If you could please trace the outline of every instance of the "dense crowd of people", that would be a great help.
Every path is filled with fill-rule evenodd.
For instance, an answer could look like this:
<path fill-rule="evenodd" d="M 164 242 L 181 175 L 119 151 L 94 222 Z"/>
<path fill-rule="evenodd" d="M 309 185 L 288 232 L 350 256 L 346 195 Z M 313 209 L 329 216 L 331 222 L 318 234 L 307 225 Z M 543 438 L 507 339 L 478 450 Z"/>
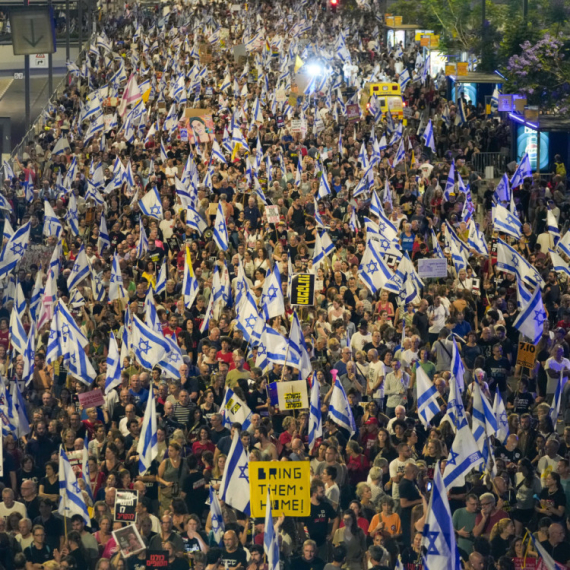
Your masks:
<path fill-rule="evenodd" d="M 4 170 L 4 242 L 30 221 L 29 245 L 17 268 L 5 273 L 0 322 L 0 371 L 5 379 L 4 400 L 17 382 L 30 425 L 13 430 L 4 410 L 0 561 L 5 570 L 136 570 L 144 568 L 148 551 L 166 551 L 173 570 L 265 570 L 264 519 L 251 518 L 222 501 L 224 540 L 217 545 L 209 503 L 210 488 L 218 493 L 235 433 L 253 461 L 308 461 L 311 469 L 311 516 L 275 518 L 283 570 L 396 568 L 422 570 L 426 546 L 424 528 L 436 469 L 444 470 L 457 429 L 447 416 L 456 350 L 464 367 L 461 401 L 470 418 L 475 392 L 493 405 L 497 393 L 506 408 L 506 430 L 489 435 L 495 456 L 491 466 L 475 469 L 448 494 L 461 562 L 470 570 L 537 568 L 540 559 L 529 533 L 557 563 L 570 568 L 570 409 L 566 387 L 553 414 L 553 395 L 570 374 L 570 294 L 567 275 L 554 267 L 548 251 L 558 244 L 549 224 L 549 212 L 563 228 L 569 209 L 565 165 L 557 156 L 552 178 L 526 177 L 508 198 L 523 227 L 520 241 L 499 234 L 541 274 L 546 322 L 531 363 L 517 364 L 519 346 L 517 276 L 498 267 L 492 206 L 503 198 L 474 166 L 476 154 L 510 148 L 510 130 L 497 111 L 473 105 L 462 92 L 455 102 L 447 101 L 447 80 L 441 70 L 433 77 L 418 42 L 389 46 L 376 1 L 331 12 L 326 3 L 303 0 L 289 4 L 254 1 L 245 5 L 193 2 L 125 6 L 120 13 L 103 12 L 88 49 L 70 69 L 68 85 L 42 116 L 36 136 Z M 291 276 L 302 272 L 315 274 L 315 304 L 296 309 L 313 373 L 300 379 L 319 386 L 323 429 L 309 450 L 310 410 L 281 411 L 268 396 L 267 384 L 298 379 L 299 370 L 278 360 L 260 362 L 260 344 L 238 324 L 243 281 L 263 317 L 269 279 L 280 278 L 284 301 L 283 313 L 262 319 L 286 339 L 292 326 Z M 151 302 L 164 336 L 175 342 L 184 360 L 173 372 L 160 365 L 145 368 L 122 341 L 134 315 L 144 320 Z M 49 352 L 55 302 L 68 308 L 86 341 L 85 352 L 96 377 L 72 370 L 64 355 Z M 67 454 L 90 511 L 90 525 L 79 515 L 65 519 L 58 513 L 60 447 Z M 405 104 L 405 121 L 363 105 L 356 120 L 346 115 L 372 83 L 400 83 Z M 136 523 L 145 549 L 122 548 L 114 533 L 127 525 L 114 518 L 116 493 L 137 490 Z M 139 469 L 139 438 L 150 391 L 156 404 L 158 455 L 143 475 Z M 411 263 L 400 290 L 371 284 L 370 249 L 383 259 L 391 275 Z M 426 425 L 418 415 L 418 375 L 420 368 L 437 390 L 437 411 Z M 340 381 L 355 422 L 355 433 L 328 413 L 335 377 Z M 14 313 L 21 310 L 22 328 L 34 338 L 33 373 L 14 343 Z M 224 397 L 229 387 L 252 411 L 247 426 L 229 421 Z M 419 279 L 419 260 L 447 258 L 447 277 Z M 108 390 L 111 332 L 121 348 L 120 379 Z M 452 230 L 467 250 L 465 267 L 458 268 L 449 239 Z M 82 251 L 90 262 L 87 276 L 69 289 Z M 84 408 L 82 394 L 101 389 L 105 404 Z M 296 86 L 296 78 L 312 63 L 318 66 L 310 86 Z M 475 221 L 479 234 L 489 251 L 474 248 L 469 239 Z M 190 261 L 197 288 L 192 296 L 184 289 Z M 225 249 L 216 231 L 220 211 L 227 230 Z M 53 232 L 47 202 L 62 227 Z M 125 295 L 110 294 L 120 275 Z M 89 477 L 82 479 L 87 445 Z M 49 298 L 51 271 L 57 293 Z M 433 127 L 432 144 L 424 132 Z"/>

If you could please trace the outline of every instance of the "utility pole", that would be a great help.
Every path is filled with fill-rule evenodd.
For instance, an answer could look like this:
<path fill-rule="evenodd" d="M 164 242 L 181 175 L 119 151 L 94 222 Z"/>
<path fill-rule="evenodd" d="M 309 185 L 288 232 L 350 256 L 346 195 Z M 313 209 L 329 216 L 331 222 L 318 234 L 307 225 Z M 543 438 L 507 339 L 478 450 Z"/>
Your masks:
<path fill-rule="evenodd" d="M 69 61 L 71 60 L 70 51 L 70 27 L 71 23 L 70 10 L 70 0 L 66 0 L 66 60 Z"/>
<path fill-rule="evenodd" d="M 25 55 L 25 120 L 25 125 L 26 133 L 30 125 L 31 119 L 30 88 L 31 90 L 30 81 L 30 64 L 29 55 Z M 24 8 L 28 8 L 29 4 L 29 0 L 24 0 L 23 2 Z"/>

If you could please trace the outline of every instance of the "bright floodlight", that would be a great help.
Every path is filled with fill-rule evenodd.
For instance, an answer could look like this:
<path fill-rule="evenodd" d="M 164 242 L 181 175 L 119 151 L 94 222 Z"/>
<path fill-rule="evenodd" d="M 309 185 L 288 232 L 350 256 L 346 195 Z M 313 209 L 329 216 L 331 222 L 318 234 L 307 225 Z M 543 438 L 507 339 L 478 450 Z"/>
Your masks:
<path fill-rule="evenodd" d="M 323 71 L 322 67 L 317 63 L 312 63 L 307 65 L 307 71 L 311 76 L 315 76 L 320 75 Z"/>

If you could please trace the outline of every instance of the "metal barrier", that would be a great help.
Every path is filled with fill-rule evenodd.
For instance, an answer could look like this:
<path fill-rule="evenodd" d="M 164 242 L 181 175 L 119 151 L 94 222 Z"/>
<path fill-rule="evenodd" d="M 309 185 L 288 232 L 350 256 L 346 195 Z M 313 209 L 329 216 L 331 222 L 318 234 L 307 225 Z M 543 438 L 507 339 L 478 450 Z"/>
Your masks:
<path fill-rule="evenodd" d="M 472 156 L 472 161 L 473 169 L 484 176 L 486 167 L 492 166 L 494 169 L 494 178 L 500 178 L 506 170 L 506 168 L 508 157 L 500 152 L 490 153 L 477 153 Z"/>

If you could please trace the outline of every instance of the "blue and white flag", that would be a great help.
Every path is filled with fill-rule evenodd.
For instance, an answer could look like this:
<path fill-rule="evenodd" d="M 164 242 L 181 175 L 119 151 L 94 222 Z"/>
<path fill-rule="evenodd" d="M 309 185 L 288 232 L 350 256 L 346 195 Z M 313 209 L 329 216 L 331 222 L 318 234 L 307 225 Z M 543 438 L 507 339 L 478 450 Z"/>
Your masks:
<path fill-rule="evenodd" d="M 106 220 L 104 214 L 105 213 L 101 213 L 101 217 L 99 230 L 98 243 L 99 254 L 102 255 L 105 247 L 110 248 L 110 240 L 107 228 Z"/>
<path fill-rule="evenodd" d="M 216 492 L 212 486 L 209 487 L 210 507 L 210 512 L 211 530 L 215 544 L 223 547 L 223 538 L 225 527 L 220 503 Z"/>
<path fill-rule="evenodd" d="M 365 251 L 360 263 L 358 271 L 360 277 L 372 294 L 376 294 L 394 275 L 390 268 L 385 263 L 382 256 L 378 250 L 377 241 L 368 239 Z"/>
<path fill-rule="evenodd" d="M 371 202 L 369 207 L 371 215 L 374 215 L 379 218 L 384 214 L 383 206 L 376 192 L 376 190 L 372 190 L 371 197 Z"/>
<path fill-rule="evenodd" d="M 29 221 L 14 233 L 5 246 L 0 255 L 0 280 L 2 278 L 13 270 L 22 258 L 28 247 L 30 230 L 31 226 Z"/>
<path fill-rule="evenodd" d="M 280 566 L 279 559 L 280 550 L 278 533 L 276 531 L 273 520 L 270 485 L 267 485 L 266 513 L 265 518 L 265 523 L 263 540 L 264 542 L 264 550 L 267 561 L 267 570 L 279 570 Z"/>
<path fill-rule="evenodd" d="M 190 227 L 198 231 L 202 236 L 207 227 L 207 223 L 202 217 L 192 206 L 188 205 L 186 213 L 186 224 Z"/>
<path fill-rule="evenodd" d="M 402 138 L 399 145 L 396 153 L 393 159 L 393 163 L 392 165 L 394 169 L 400 162 L 401 162 L 405 160 L 405 156 L 404 139 Z"/>
<path fill-rule="evenodd" d="M 22 378 L 24 381 L 27 387 L 33 378 L 35 367 L 35 351 L 36 341 L 35 343 L 36 326 L 35 321 L 32 321 L 28 336 L 27 344 L 23 354 L 24 360 L 24 366 Z"/>
<path fill-rule="evenodd" d="M 422 546 L 424 568 L 431 570 L 461 570 L 461 563 L 456 541 L 455 533 L 447 493 L 447 489 L 442 476 L 439 461 L 434 470 L 433 485 L 423 533 Z"/>
<path fill-rule="evenodd" d="M 546 570 L 564 570 L 568 567 L 566 565 L 556 562 L 552 557 L 546 550 L 539 540 L 537 540 L 533 533 L 528 533 L 533 543 L 535 549 L 545 566 Z"/>
<path fill-rule="evenodd" d="M 15 425 L 15 434 L 17 438 L 23 437 L 31 432 L 30 423 L 26 410 L 26 403 L 24 399 L 18 382 L 14 380 L 11 384 L 11 390 L 10 390 L 14 414 L 12 420 L 13 425 Z"/>
<path fill-rule="evenodd" d="M 259 318 L 258 309 L 255 300 L 250 290 L 242 292 L 243 298 L 238 307 L 238 314 L 236 323 L 236 327 L 243 332 L 244 340 L 249 343 Z"/>
<path fill-rule="evenodd" d="M 267 276 L 264 282 L 262 297 L 261 301 L 262 309 L 266 322 L 272 318 L 283 315 L 285 312 L 285 306 L 282 288 L 282 284 L 278 264 L 274 262 L 273 270 L 269 276 Z"/>
<path fill-rule="evenodd" d="M 501 239 L 497 238 L 497 266 L 500 270 L 512 273 L 518 277 L 522 281 L 533 287 L 542 287 L 544 282 L 538 270 L 533 266 L 513 248 Z"/>
<path fill-rule="evenodd" d="M 167 266 L 166 259 L 164 259 L 156 281 L 156 285 L 154 289 L 155 294 L 159 294 L 165 290 L 166 283 L 167 279 Z"/>
<path fill-rule="evenodd" d="M 522 225 L 520 219 L 506 208 L 499 204 L 493 205 L 492 212 L 493 224 L 495 231 L 505 233 L 514 237 L 517 239 L 521 239 L 522 235 Z"/>
<path fill-rule="evenodd" d="M 511 193 L 509 181 L 507 174 L 505 173 L 495 189 L 495 196 L 498 202 L 510 202 L 510 197 Z"/>
<path fill-rule="evenodd" d="M 132 336 L 131 340 L 136 358 L 143 367 L 151 371 L 156 364 L 162 360 L 169 349 L 169 346 L 162 334 L 159 334 L 143 322 L 135 315 L 132 324 Z"/>
<path fill-rule="evenodd" d="M 327 179 L 326 170 L 321 173 L 318 193 L 318 197 L 321 199 L 332 193 L 330 186 Z"/>
<path fill-rule="evenodd" d="M 530 300 L 526 306 L 521 307 L 521 311 L 512 325 L 522 334 L 529 339 L 536 346 L 542 336 L 544 328 L 544 323 L 547 319 L 546 313 L 544 309 L 540 288 L 537 286 Z"/>
<path fill-rule="evenodd" d="M 226 461 L 226 465 L 220 486 L 220 497 L 225 503 L 248 516 L 251 514 L 250 507 L 249 463 L 248 455 L 242 444 L 239 433 L 235 431 L 233 437 L 231 448 Z"/>
<path fill-rule="evenodd" d="M 479 229 L 473 218 L 471 218 L 468 223 L 469 232 L 468 237 L 468 245 L 475 250 L 478 254 L 486 256 L 490 255 L 489 254 L 488 247 L 485 240 L 483 233 Z"/>
<path fill-rule="evenodd" d="M 219 202 L 213 230 L 214 236 L 214 240 L 219 249 L 222 249 L 223 251 L 227 251 L 229 246 L 229 241 L 226 222 L 223 212 L 221 203 Z"/>
<path fill-rule="evenodd" d="M 306 380 L 313 370 L 305 341 L 305 339 L 296 310 L 294 308 L 289 337 L 289 347 L 290 353 L 294 360 L 298 360 L 299 377 L 304 380 Z"/>
<path fill-rule="evenodd" d="M 458 100 L 457 108 L 456 121 L 456 125 L 461 126 L 466 124 L 467 120 L 463 99 Z"/>
<path fill-rule="evenodd" d="M 465 476 L 484 463 L 481 452 L 474 438 L 473 434 L 465 417 L 463 405 L 459 394 L 457 394 L 455 413 L 458 419 L 457 430 L 453 443 L 450 450 L 446 466 L 443 475 L 445 486 L 448 490 L 452 487 L 462 487 L 465 483 Z"/>
<path fill-rule="evenodd" d="M 222 416 L 222 424 L 229 429 L 233 423 L 237 422 L 242 424 L 242 430 L 247 430 L 251 424 L 252 411 L 244 401 L 230 388 L 226 388 L 223 401 L 220 407 L 220 413 Z"/>
<path fill-rule="evenodd" d="M 566 232 L 562 238 L 558 243 L 557 245 L 557 249 L 561 250 L 566 256 L 570 257 L 570 231 L 566 231 Z"/>
<path fill-rule="evenodd" d="M 148 239 L 142 220 L 142 216 L 139 220 L 139 240 L 136 249 L 135 255 L 137 259 L 142 259 L 148 250 Z"/>
<path fill-rule="evenodd" d="M 333 388 L 332 396 L 330 401 L 328 414 L 336 424 L 348 430 L 351 436 L 356 432 L 356 425 L 352 411 L 347 397 L 339 378 L 336 378 Z"/>
<path fill-rule="evenodd" d="M 422 137 L 424 140 L 424 144 L 429 148 L 435 153 L 436 151 L 434 136 L 432 121 L 430 119 Z"/>
<path fill-rule="evenodd" d="M 139 456 L 139 474 L 144 475 L 150 467 L 153 461 L 158 455 L 157 426 L 156 407 L 153 387 L 151 382 L 148 399 L 146 406 L 141 430 L 137 447 L 137 452 Z"/>
<path fill-rule="evenodd" d="M 516 169 L 514 174 L 510 181 L 510 184 L 512 188 L 522 185 L 525 179 L 532 177 L 532 170 L 530 160 L 528 153 L 525 153 Z"/>
<path fill-rule="evenodd" d="M 63 227 L 59 219 L 55 213 L 50 203 L 46 199 L 44 202 L 44 217 L 43 236 L 54 236 L 59 237 L 62 233 Z"/>
<path fill-rule="evenodd" d="M 490 403 L 482 393 L 481 388 L 476 380 L 472 385 L 472 397 L 473 401 L 472 408 L 472 429 L 474 438 L 481 452 L 482 452 L 486 437 L 494 436 L 497 430 L 497 421 Z"/>
<path fill-rule="evenodd" d="M 308 438 L 309 450 L 311 451 L 316 443 L 317 439 L 322 436 L 323 431 L 322 428 L 322 417 L 320 397 L 320 386 L 318 382 L 316 372 L 313 372 L 310 399 L 310 408 L 309 425 Z"/>
<path fill-rule="evenodd" d="M 23 354 L 27 346 L 28 336 L 25 331 L 19 315 L 17 311 L 12 310 L 10 316 L 10 322 L 9 327 L 10 339 L 13 346 L 14 350 L 20 354 Z"/>
<path fill-rule="evenodd" d="M 72 332 L 67 338 L 66 344 L 67 348 L 68 359 L 66 361 L 64 352 L 64 361 L 66 364 L 68 374 L 78 379 L 82 382 L 88 385 L 92 384 L 97 375 L 80 341 L 80 337 L 74 336 Z M 64 325 L 62 325 L 62 333 Z"/>
<path fill-rule="evenodd" d="M 552 235 L 555 247 L 560 239 L 560 233 L 557 220 L 552 210 L 548 209 L 547 212 L 547 225 L 546 229 Z"/>
<path fill-rule="evenodd" d="M 552 261 L 552 266 L 553 270 L 557 272 L 567 274 L 565 275 L 570 276 L 570 269 L 568 265 L 558 253 L 551 249 L 549 249 L 549 253 Z"/>
<path fill-rule="evenodd" d="M 440 411 L 437 399 L 439 394 L 433 383 L 429 378 L 419 363 L 416 363 L 416 370 L 417 402 L 418 415 L 420 420 L 426 429 L 430 426 L 430 422 Z"/>
<path fill-rule="evenodd" d="M 287 365 L 298 368 L 299 362 L 296 354 L 289 349 L 289 341 L 277 331 L 266 324 L 262 337 L 262 342 L 266 349 L 266 354 L 268 361 L 280 365 Z"/>
<path fill-rule="evenodd" d="M 501 445 L 504 445 L 509 435 L 508 419 L 504 403 L 499 391 L 500 390 L 496 390 L 493 406 L 493 412 L 495 416 L 497 425 L 497 429 L 495 437 Z"/>
<path fill-rule="evenodd" d="M 401 91 L 403 91 L 404 90 L 411 79 L 408 69 L 406 68 L 400 73 L 399 78 L 399 83 Z"/>
<path fill-rule="evenodd" d="M 165 358 L 157 364 L 163 371 L 166 376 L 170 378 L 179 379 L 181 378 L 180 372 L 180 368 L 184 362 L 182 352 L 176 341 L 176 337 L 165 337 L 165 339 L 168 344 L 170 349 Z"/>
<path fill-rule="evenodd" d="M 113 258 L 109 288 L 109 301 L 117 300 L 123 298 L 128 297 L 126 293 L 123 286 L 123 281 L 121 269 L 119 263 L 119 259 L 116 253 Z"/>
<path fill-rule="evenodd" d="M 88 495 L 93 505 L 95 501 L 91 484 L 91 481 L 89 465 L 89 450 L 88 452 L 89 437 L 87 433 L 86 433 L 84 441 L 84 446 L 82 452 L 82 474 L 85 484 L 85 488 Z"/>
<path fill-rule="evenodd" d="M 59 465 L 59 492 L 61 499 L 58 510 L 61 515 L 69 518 L 76 514 L 81 515 L 84 520 L 86 525 L 90 525 L 91 523 L 88 511 L 80 488 L 75 474 L 63 446 L 60 446 Z"/>
<path fill-rule="evenodd" d="M 105 385 L 105 394 L 109 394 L 112 389 L 121 384 L 121 368 L 122 370 L 120 355 L 117 342 L 114 334 L 111 330 L 109 341 L 108 353 L 106 361 L 107 366 L 106 370 Z"/>
<path fill-rule="evenodd" d="M 453 337 L 452 357 L 451 368 L 451 374 L 455 377 L 459 390 L 462 391 L 464 390 L 464 378 L 465 368 L 462 361 L 457 344 L 455 337 Z"/>
<path fill-rule="evenodd" d="M 76 287 L 86 278 L 90 275 L 90 268 L 85 250 L 84 245 L 82 244 L 76 258 L 71 272 L 68 278 L 67 283 L 68 290 L 71 290 Z"/>
<path fill-rule="evenodd" d="M 68 209 L 66 213 L 65 218 L 72 232 L 75 236 L 79 235 L 79 221 L 77 205 L 75 194 L 72 191 L 69 195 Z"/>
<path fill-rule="evenodd" d="M 152 217 L 159 220 L 163 220 L 163 210 L 161 201 L 160 196 L 156 187 L 153 187 L 138 203 L 142 213 L 147 216 Z"/>

